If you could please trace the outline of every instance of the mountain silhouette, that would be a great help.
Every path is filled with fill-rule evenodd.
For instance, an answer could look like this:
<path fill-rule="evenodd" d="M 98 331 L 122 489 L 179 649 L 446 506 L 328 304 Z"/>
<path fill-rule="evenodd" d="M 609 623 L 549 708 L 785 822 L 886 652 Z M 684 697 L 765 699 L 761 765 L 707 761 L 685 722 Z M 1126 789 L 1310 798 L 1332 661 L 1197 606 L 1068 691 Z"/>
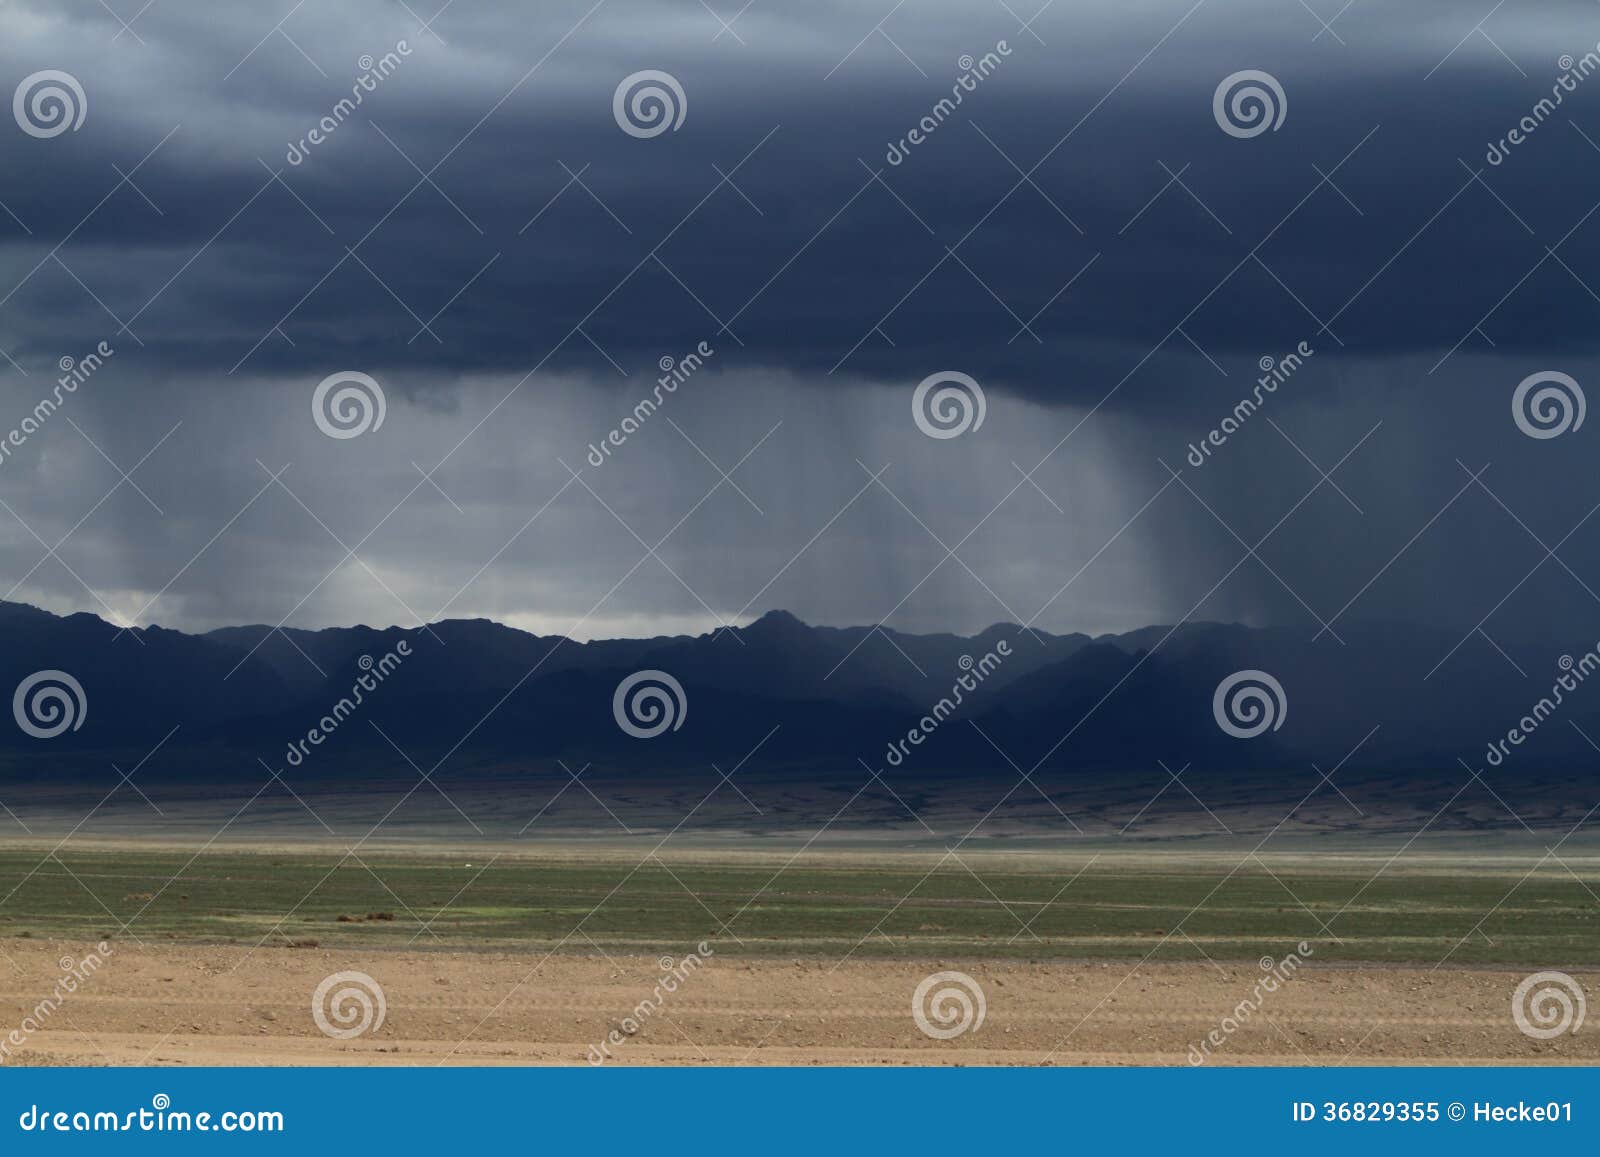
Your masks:
<path fill-rule="evenodd" d="M 90 614 L 56 615 L 22 604 L 0 603 L 0 691 L 17 688 L 39 671 L 65 671 L 81 686 L 84 702 L 77 728 L 40 739 L 11 719 L 0 730 L 0 760 L 12 780 L 109 781 L 157 749 L 150 775 L 199 783 L 292 764 L 301 783 L 335 784 L 386 775 L 415 779 L 406 762 L 492 777 L 588 765 L 659 781 L 680 768 L 739 765 L 805 778 L 893 766 L 932 776 L 1015 779 L 1020 771 L 1110 776 L 1189 766 L 1195 774 L 1249 776 L 1362 768 L 1396 777 L 1484 765 L 1486 750 L 1549 693 L 1560 649 L 1525 645 L 1525 675 L 1501 657 L 1437 631 L 1397 624 L 1344 624 L 1338 639 L 1304 630 L 1196 622 L 1103 636 L 1057 635 L 1000 623 L 974 636 L 809 626 L 783 610 L 710 634 L 582 642 L 532 634 L 483 619 L 442 621 L 422 627 L 299 629 L 243 625 L 193 635 L 157 627 L 122 629 Z M 1525 742 L 1509 749 L 1501 775 L 1588 773 L 1597 756 L 1587 737 L 1600 735 L 1600 678 L 1579 686 Z M 666 671 L 683 690 L 678 725 L 646 740 L 624 731 L 612 709 L 618 685 L 639 671 Z M 1283 688 L 1275 726 L 1241 739 L 1219 725 L 1213 701 L 1220 683 L 1243 671 L 1266 672 Z M 362 678 L 372 686 L 351 702 Z"/>

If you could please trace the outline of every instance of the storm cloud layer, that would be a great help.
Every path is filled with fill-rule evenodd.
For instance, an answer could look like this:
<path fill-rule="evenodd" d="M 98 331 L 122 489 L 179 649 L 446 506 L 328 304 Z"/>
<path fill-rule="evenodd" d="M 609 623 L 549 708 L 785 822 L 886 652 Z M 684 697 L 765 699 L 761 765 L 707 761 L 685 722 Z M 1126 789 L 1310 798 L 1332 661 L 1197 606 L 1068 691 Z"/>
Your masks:
<path fill-rule="evenodd" d="M 1600 541 L 1591 426 L 1530 438 L 1512 417 L 1517 384 L 1545 370 L 1592 384 L 1600 306 L 1600 82 L 1582 70 L 1600 38 L 1600 11 L 1573 4 L 1306 6 L 1211 0 L 1143 4 L 727 3 L 394 4 L 155 4 L 142 11 L 12 1 L 0 6 L 0 69 L 9 90 L 45 69 L 75 77 L 87 106 L 81 127 L 53 135 L 0 131 L 0 430 L 20 430 L 72 360 L 113 350 L 0 460 L 0 596 L 146 625 L 403 623 L 477 615 L 577 637 L 704 629 L 784 606 L 813 621 L 973 631 L 1000 619 L 1093 633 L 1191 617 L 1309 625 L 1334 647 L 1344 618 L 1421 617 L 1471 638 L 1474 658 L 1600 626 Z M 336 371 L 360 371 L 382 384 L 384 422 L 359 437 L 330 439 L 312 418 L 313 390 Z M 956 438 L 929 438 L 912 418 L 917 383 L 954 370 L 982 384 L 985 420 Z M 680 86 L 682 123 L 652 136 L 625 131 L 613 100 L 624 78 L 651 69 Z M 1258 133 L 1226 131 L 1214 100 L 1226 76 L 1264 72 L 1281 88 L 1281 124 Z M 699 364 L 663 393 L 656 379 L 693 353 Z"/>

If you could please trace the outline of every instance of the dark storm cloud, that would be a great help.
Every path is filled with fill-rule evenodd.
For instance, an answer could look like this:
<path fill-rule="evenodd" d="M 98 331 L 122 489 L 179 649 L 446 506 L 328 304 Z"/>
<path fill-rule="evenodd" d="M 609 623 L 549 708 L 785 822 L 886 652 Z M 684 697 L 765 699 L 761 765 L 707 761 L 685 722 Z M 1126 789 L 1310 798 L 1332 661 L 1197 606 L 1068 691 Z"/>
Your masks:
<path fill-rule="evenodd" d="M 0 561 L 11 596 L 148 624 L 396 622 L 475 613 L 582 635 L 701 628 L 784 605 L 813 620 L 975 630 L 1001 618 L 1098 631 L 1193 616 L 1336 625 L 1336 615 L 1410 614 L 1517 634 L 1588 622 L 1600 601 L 1549 559 L 1503 608 L 1496 604 L 1591 508 L 1578 442 L 1524 439 L 1509 419 L 1509 392 L 1526 374 L 1556 366 L 1588 382 L 1599 319 L 1600 79 L 1586 80 L 1496 166 L 1486 156 L 1600 37 L 1600 20 L 1564 4 L 1524 4 L 1488 19 L 1446 1 L 1348 10 L 1326 31 L 1303 6 L 1249 2 L 1045 5 L 1028 29 L 1000 3 L 755 3 L 726 31 L 701 3 L 449 4 L 430 31 L 402 4 L 152 5 L 124 32 L 99 3 L 0 7 L 2 90 L 45 67 L 79 76 L 90 102 L 83 130 L 46 140 L 0 131 L 0 350 L 29 373 L 0 364 L 4 430 L 31 411 L 58 361 L 109 340 L 117 354 L 62 414 L 0 466 Z M 380 437 L 330 441 L 309 422 L 309 391 L 327 372 L 350 367 L 380 376 L 391 407 Z M 981 436 L 933 443 L 909 422 L 908 391 L 928 373 L 953 367 L 983 381 L 991 408 Z M 714 362 L 653 424 L 599 469 L 586 450 L 630 414 L 664 358 L 708 341 Z M 645 68 L 671 72 L 688 95 L 682 129 L 643 141 L 616 126 L 611 101 L 620 78 Z M 1217 82 L 1245 68 L 1270 71 L 1288 95 L 1283 127 L 1247 141 L 1224 134 L 1212 116 Z M 1251 389 L 1259 361 L 1306 344 L 1316 351 L 1264 411 L 1199 468 L 1187 456 Z M 926 140 L 885 159 L 977 58 L 1005 40 L 1008 53 Z M 362 55 L 401 59 L 322 144 L 301 144 L 363 74 Z M 1600 522 L 1580 525 L 1559 556 L 1585 577 L 1600 558 Z"/>
<path fill-rule="evenodd" d="M 303 6 L 276 33 L 252 6 L 209 8 L 206 21 L 157 5 L 137 24 L 140 46 L 92 5 L 70 18 L 12 9 L 20 31 L 2 52 L 8 77 L 51 59 L 82 74 L 93 112 L 84 132 L 45 142 L 7 133 L 6 203 L 34 234 L 11 228 L 2 252 L 12 282 L 31 270 L 150 149 L 172 133 L 133 179 L 159 212 L 125 186 L 74 233 L 59 255 L 166 366 L 295 371 L 340 360 L 376 368 L 609 370 L 596 345 L 629 371 L 644 368 L 697 332 L 727 338 L 747 364 L 901 377 L 959 360 L 987 379 L 1054 401 L 1094 401 L 1164 339 L 1245 364 L 1311 335 L 1376 353 L 1449 349 L 1589 210 L 1600 156 L 1573 128 L 1600 98 L 1581 89 L 1547 127 L 1495 169 L 1482 156 L 1555 81 L 1558 55 L 1593 48 L 1594 24 L 1551 5 L 1494 28 L 1516 65 L 1478 36 L 1439 63 L 1468 29 L 1446 4 L 1355 14 L 1320 36 L 1311 16 L 1264 5 L 1170 5 L 1110 19 L 1103 5 L 1045 10 L 1031 36 L 1000 5 L 905 5 L 874 35 L 876 15 L 852 5 L 754 8 L 726 33 L 699 4 L 542 5 L 536 14 L 448 10 L 433 36 L 397 6 Z M 50 260 L 0 310 L 12 356 L 48 361 L 112 319 Z M 1599 305 L 1552 260 L 1540 273 L 1568 291 L 1510 298 L 1484 328 L 1498 347 L 1588 347 Z M 1224 136 L 1211 116 L 1215 83 L 1238 68 L 1266 68 L 1284 84 L 1290 110 L 1283 130 L 1246 141 Z M 622 75 L 649 66 L 680 78 L 690 108 L 681 132 L 636 141 L 612 123 L 611 92 Z M 404 39 L 411 54 L 298 166 L 284 157 L 353 86 L 362 53 L 380 56 Z M 962 53 L 980 56 L 1004 39 L 1010 52 L 934 133 L 893 166 L 884 156 L 953 87 Z M 1559 255 L 1577 271 L 1592 263 L 1598 223 L 1570 236 Z"/>

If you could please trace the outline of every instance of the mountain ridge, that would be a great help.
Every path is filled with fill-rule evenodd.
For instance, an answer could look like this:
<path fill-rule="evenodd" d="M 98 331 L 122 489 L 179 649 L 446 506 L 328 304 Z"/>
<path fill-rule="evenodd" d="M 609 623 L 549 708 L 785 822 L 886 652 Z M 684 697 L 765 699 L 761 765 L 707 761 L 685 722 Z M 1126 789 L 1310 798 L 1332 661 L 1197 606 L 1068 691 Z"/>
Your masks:
<path fill-rule="evenodd" d="M 900 766 L 919 773 L 1014 777 L 1019 769 L 1070 775 L 1110 775 L 1191 766 L 1199 773 L 1252 775 L 1343 766 L 1438 769 L 1480 763 L 1484 751 L 1539 694 L 1539 682 L 1475 653 L 1429 672 L 1456 641 L 1435 629 L 1392 624 L 1342 624 L 1339 639 L 1299 628 L 1200 622 L 1100 635 L 1047 633 L 999 622 L 974 635 L 904 633 L 887 627 L 813 627 L 786 611 L 770 611 L 746 625 L 699 634 L 585 641 L 539 635 L 483 618 L 444 620 L 418 627 L 274 628 L 258 623 L 191 634 L 157 626 L 123 630 L 90 613 L 58 615 L 24 604 L 0 603 L 0 692 L 40 670 L 66 671 L 82 684 L 87 704 L 80 727 L 43 741 L 10 724 L 0 728 L 0 757 L 17 777 L 101 776 L 113 760 L 138 760 L 160 743 L 157 771 L 190 780 L 254 765 L 282 766 L 289 748 L 339 709 L 338 725 L 303 753 L 299 775 L 332 782 L 380 772 L 403 777 L 438 762 L 464 774 L 594 766 L 656 778 L 682 767 L 750 765 L 821 776 L 846 768 Z M 612 706 L 617 686 L 639 671 L 666 671 L 683 689 L 680 725 L 643 741 L 620 726 Z M 1220 726 L 1212 700 L 1221 683 L 1243 671 L 1265 671 L 1280 683 L 1284 699 L 1277 725 L 1243 740 Z M 1518 770 L 1594 767 L 1594 754 L 1575 728 L 1550 726 L 1516 752 Z M 1568 707 L 1573 724 L 1600 728 L 1599 686 L 1592 704 L 1580 691 Z"/>

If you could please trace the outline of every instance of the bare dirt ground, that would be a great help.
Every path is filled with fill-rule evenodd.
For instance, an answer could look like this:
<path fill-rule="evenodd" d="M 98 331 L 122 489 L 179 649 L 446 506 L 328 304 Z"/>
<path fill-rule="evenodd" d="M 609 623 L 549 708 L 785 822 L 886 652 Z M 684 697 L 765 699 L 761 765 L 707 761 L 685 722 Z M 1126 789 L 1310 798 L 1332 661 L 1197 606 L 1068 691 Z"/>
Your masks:
<path fill-rule="evenodd" d="M 282 1065 L 583 1064 L 614 1029 L 613 1064 L 976 1064 L 1187 1064 L 1190 1049 L 1232 1014 L 1264 975 L 1257 963 L 1129 965 L 1125 962 L 831 961 L 710 957 L 627 1036 L 624 1023 L 662 976 L 657 957 L 378 950 L 354 957 L 346 950 L 122 944 L 88 980 L 46 1015 L 4 1063 L 26 1065 Z M 1600 1034 L 1591 1029 L 1549 1041 L 1529 1039 L 1512 1023 L 1511 994 L 1526 971 L 1323 965 L 1310 961 L 1223 1040 L 1207 1064 L 1597 1063 Z M 62 976 L 62 958 L 79 959 L 94 946 L 72 941 L 0 939 L 0 1037 L 25 1021 Z M 925 975 L 958 968 L 978 981 L 988 1006 L 981 1027 L 951 1040 L 929 1039 L 912 1020 L 912 993 Z M 331 1039 L 312 1020 L 312 993 L 325 976 L 351 969 L 367 972 L 381 985 L 387 1007 L 381 1026 L 353 1040 Z M 1592 993 L 1600 984 L 1600 973 L 1576 977 Z"/>

